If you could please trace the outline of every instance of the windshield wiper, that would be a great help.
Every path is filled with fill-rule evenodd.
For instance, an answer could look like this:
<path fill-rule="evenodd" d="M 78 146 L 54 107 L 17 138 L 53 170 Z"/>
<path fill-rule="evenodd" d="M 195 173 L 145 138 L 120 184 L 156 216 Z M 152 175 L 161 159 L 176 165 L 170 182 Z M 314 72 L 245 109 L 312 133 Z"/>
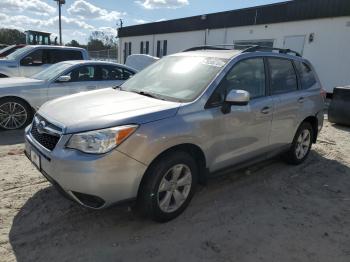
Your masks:
<path fill-rule="evenodd" d="M 136 93 L 137 93 L 137 94 L 153 98 L 162 100 L 166 100 L 163 98 L 162 98 L 159 96 L 155 94 L 143 91 L 130 91 Z"/>

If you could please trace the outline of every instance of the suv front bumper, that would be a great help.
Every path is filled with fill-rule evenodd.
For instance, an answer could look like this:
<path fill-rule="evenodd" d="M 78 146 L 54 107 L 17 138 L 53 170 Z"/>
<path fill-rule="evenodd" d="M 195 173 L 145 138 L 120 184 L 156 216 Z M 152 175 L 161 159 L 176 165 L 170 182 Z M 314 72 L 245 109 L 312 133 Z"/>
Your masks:
<path fill-rule="evenodd" d="M 103 208 L 118 202 L 131 199 L 136 198 L 139 186 L 142 178 L 147 168 L 144 164 L 122 153 L 115 149 L 104 155 L 86 154 L 76 150 L 64 148 L 71 135 L 62 135 L 58 143 L 54 149 L 50 151 L 45 148 L 34 139 L 30 133 L 31 125 L 25 129 L 25 153 L 30 160 L 32 155 L 39 156 L 38 165 L 37 167 L 42 174 L 67 197 L 86 207 L 97 209 Z"/>

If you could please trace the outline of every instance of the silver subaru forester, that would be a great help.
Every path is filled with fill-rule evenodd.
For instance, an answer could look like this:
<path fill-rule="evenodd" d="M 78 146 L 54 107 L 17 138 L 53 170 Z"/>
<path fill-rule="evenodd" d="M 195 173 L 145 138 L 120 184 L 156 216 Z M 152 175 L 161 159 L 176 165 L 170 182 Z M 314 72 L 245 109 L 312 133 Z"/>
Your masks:
<path fill-rule="evenodd" d="M 76 94 L 48 102 L 41 107 L 30 126 L 25 129 L 26 155 L 45 177 L 67 197 L 86 207 L 100 209 L 122 201 L 136 199 L 138 208 L 154 220 L 163 222 L 175 218 L 187 207 L 195 191 L 197 183 L 205 181 L 210 174 L 231 166 L 238 168 L 281 153 L 289 163 L 298 164 L 305 160 L 323 125 L 323 93 L 320 82 L 311 64 L 300 56 L 287 54 L 291 50 L 260 50 L 256 47 L 241 51 L 200 47 L 165 57 L 142 71 L 119 87 Z"/>

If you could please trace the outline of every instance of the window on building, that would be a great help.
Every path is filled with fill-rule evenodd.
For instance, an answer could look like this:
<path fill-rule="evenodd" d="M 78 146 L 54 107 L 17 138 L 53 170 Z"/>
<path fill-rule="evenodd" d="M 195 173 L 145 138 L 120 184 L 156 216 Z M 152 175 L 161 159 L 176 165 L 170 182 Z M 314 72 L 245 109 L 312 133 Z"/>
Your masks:
<path fill-rule="evenodd" d="M 163 56 L 166 56 L 167 54 L 167 40 L 164 40 L 163 43 Z"/>
<path fill-rule="evenodd" d="M 300 78 L 301 85 L 302 89 L 307 89 L 311 87 L 317 83 L 315 82 L 317 82 L 314 74 L 310 67 L 306 64 L 301 62 L 295 62 L 295 65 Z"/>
<path fill-rule="evenodd" d="M 131 55 L 132 51 L 132 43 L 130 42 L 125 42 L 124 45 L 124 63 L 125 63 L 128 56 Z"/>
<path fill-rule="evenodd" d="M 269 58 L 268 60 L 270 69 L 271 87 L 271 93 L 274 94 L 279 94 L 293 91 L 297 90 L 297 79 L 295 71 L 293 65 L 291 61 L 286 59 L 273 58 Z"/>
<path fill-rule="evenodd" d="M 161 57 L 161 41 L 157 41 L 157 57 Z"/>
<path fill-rule="evenodd" d="M 140 54 L 143 54 L 144 52 L 144 43 L 145 42 L 141 41 L 140 46 Z"/>
<path fill-rule="evenodd" d="M 149 41 L 146 41 L 146 52 L 144 53 L 149 54 Z"/>
<path fill-rule="evenodd" d="M 234 49 L 240 50 L 245 49 L 250 46 L 259 45 L 259 46 L 263 46 L 271 48 L 273 47 L 274 41 L 273 39 L 268 39 L 266 40 L 237 40 L 233 42 L 234 46 Z"/>
<path fill-rule="evenodd" d="M 163 41 L 158 40 L 157 43 L 157 57 L 161 58 L 162 57 L 167 55 L 167 40 L 163 40 Z"/>

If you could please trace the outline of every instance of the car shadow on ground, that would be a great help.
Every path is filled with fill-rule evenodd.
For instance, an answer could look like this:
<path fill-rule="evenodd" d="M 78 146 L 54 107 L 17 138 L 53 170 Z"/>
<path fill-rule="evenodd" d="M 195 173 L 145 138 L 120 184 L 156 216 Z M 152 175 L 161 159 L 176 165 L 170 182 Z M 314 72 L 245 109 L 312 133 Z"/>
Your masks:
<path fill-rule="evenodd" d="M 343 125 L 337 124 L 332 124 L 333 127 L 340 130 L 350 132 L 350 126 Z"/>
<path fill-rule="evenodd" d="M 19 144 L 24 142 L 24 129 L 20 129 L 18 130 L 4 131 L 0 131 L 0 146 L 6 145 L 10 145 Z"/>
<path fill-rule="evenodd" d="M 263 257 L 262 261 L 330 261 L 335 257 L 341 258 L 350 252 L 350 248 L 348 244 L 350 213 L 345 211 L 349 209 L 350 172 L 349 167 L 335 160 L 330 160 L 313 150 L 306 162 L 299 166 L 289 166 L 278 160 L 271 160 L 254 166 L 248 171 L 237 171 L 236 175 L 217 178 L 210 180 L 207 186 L 200 188 L 187 211 L 175 220 L 165 224 L 158 224 L 143 218 L 130 211 L 125 205 L 98 211 L 87 210 L 65 199 L 51 186 L 39 191 L 29 199 L 18 212 L 13 221 L 9 236 L 11 246 L 18 261 L 190 261 L 223 261 L 227 258 L 232 261 L 255 261 L 259 257 Z"/>

